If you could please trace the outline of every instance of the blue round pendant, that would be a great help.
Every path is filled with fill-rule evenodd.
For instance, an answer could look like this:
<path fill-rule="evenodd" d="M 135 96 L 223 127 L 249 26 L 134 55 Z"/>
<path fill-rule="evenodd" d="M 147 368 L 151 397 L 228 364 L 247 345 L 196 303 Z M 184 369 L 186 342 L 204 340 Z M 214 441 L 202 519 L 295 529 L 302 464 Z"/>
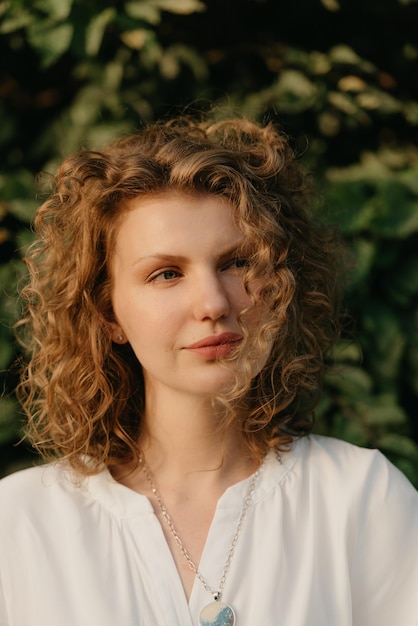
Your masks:
<path fill-rule="evenodd" d="M 199 622 L 200 626 L 234 626 L 236 622 L 235 618 L 235 614 L 233 610 L 230 606 L 219 601 L 216 601 L 209 604 L 203 608 L 200 614 Z"/>

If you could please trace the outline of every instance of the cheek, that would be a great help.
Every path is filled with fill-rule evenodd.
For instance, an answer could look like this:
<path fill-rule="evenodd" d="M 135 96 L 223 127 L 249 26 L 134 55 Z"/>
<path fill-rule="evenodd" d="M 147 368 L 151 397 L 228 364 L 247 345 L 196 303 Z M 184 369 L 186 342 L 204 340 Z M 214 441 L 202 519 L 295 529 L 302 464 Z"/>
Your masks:
<path fill-rule="evenodd" d="M 259 306 L 257 312 L 253 313 L 247 325 L 247 327 L 250 333 L 249 346 L 250 361 L 252 362 L 252 372 L 253 376 L 258 375 L 265 366 L 269 359 L 274 343 L 274 339 L 268 331 L 263 333 L 261 331 L 266 323 L 268 324 L 270 317 L 267 312 L 265 307 Z"/>
<path fill-rule="evenodd" d="M 250 334 L 250 344 L 256 345 L 259 337 L 262 326 L 265 321 L 265 317 L 261 311 L 260 307 L 256 306 L 249 311 L 243 316 L 242 320 Z"/>
<path fill-rule="evenodd" d="M 253 304 L 253 299 L 251 295 L 247 292 L 242 281 L 241 280 L 230 286 L 229 293 L 230 302 L 233 303 L 235 311 L 239 313 L 240 312 L 250 308 Z M 254 293 L 254 292 L 251 287 L 251 292 Z"/>
<path fill-rule="evenodd" d="M 134 351 L 141 351 L 145 349 L 152 352 L 159 346 L 163 346 L 170 341 L 170 337 L 176 327 L 174 313 L 166 307 L 148 305 L 141 300 L 141 307 L 134 301 L 124 303 L 123 307 L 116 305 L 116 316 L 130 343 Z"/>
<path fill-rule="evenodd" d="M 264 366 L 271 352 L 274 341 L 274 339 L 268 329 L 272 321 L 270 312 L 264 303 L 255 304 L 248 312 L 244 314 L 242 321 L 249 332 L 249 347 L 250 353 L 254 355 L 257 362 L 261 361 Z"/>

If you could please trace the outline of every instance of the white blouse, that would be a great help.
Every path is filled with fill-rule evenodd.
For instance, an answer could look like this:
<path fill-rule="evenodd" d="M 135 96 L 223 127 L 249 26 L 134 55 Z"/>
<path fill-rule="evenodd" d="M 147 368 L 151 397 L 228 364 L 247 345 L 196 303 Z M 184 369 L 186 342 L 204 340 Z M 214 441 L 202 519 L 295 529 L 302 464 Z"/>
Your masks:
<path fill-rule="evenodd" d="M 233 607 L 238 626 L 418 626 L 418 495 L 407 479 L 379 453 L 327 438 L 311 436 L 298 441 L 279 463 L 273 452 L 265 459 L 224 587 L 223 600 Z M 159 523 L 148 499 L 114 481 L 107 471 L 75 483 L 61 463 L 21 471 L 0 481 L 0 626 L 197 626 L 200 609 L 211 601 L 211 596 L 196 579 L 188 604 L 182 585 Z M 212 589 L 217 589 L 251 477 L 228 488 L 219 501 L 198 569 Z"/>

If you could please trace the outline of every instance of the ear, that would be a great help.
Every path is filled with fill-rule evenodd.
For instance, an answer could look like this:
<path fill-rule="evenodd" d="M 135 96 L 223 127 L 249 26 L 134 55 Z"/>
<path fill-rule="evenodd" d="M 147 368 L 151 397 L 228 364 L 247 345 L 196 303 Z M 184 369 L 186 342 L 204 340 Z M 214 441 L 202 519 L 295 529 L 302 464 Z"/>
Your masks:
<path fill-rule="evenodd" d="M 119 344 L 124 344 L 128 343 L 128 340 L 125 335 L 121 327 L 116 323 L 111 321 L 110 325 L 111 329 L 111 337 L 113 342 Z"/>

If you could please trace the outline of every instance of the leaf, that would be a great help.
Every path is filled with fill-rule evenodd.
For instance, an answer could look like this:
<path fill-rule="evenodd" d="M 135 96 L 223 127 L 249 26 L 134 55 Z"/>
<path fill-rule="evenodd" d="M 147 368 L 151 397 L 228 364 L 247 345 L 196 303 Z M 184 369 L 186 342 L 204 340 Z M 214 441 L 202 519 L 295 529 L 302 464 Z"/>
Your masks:
<path fill-rule="evenodd" d="M 143 29 L 135 29 L 121 33 L 120 38 L 125 45 L 129 48 L 135 50 L 139 50 L 143 48 L 148 38 L 149 34 L 147 30 Z"/>
<path fill-rule="evenodd" d="M 370 406 L 364 407 L 360 414 L 361 417 L 368 426 L 377 427 L 382 427 L 386 428 L 391 427 L 398 427 L 405 424 L 407 420 L 406 415 L 402 408 L 396 405 L 384 405 L 380 406 Z"/>
<path fill-rule="evenodd" d="M 408 123 L 412 124 L 413 126 L 418 125 L 418 103 L 416 102 L 406 102 L 403 107 L 404 115 Z"/>
<path fill-rule="evenodd" d="M 398 178 L 399 182 L 403 184 L 408 188 L 410 192 L 416 196 L 418 196 L 418 168 L 415 162 L 398 174 Z M 406 149 L 403 152 L 404 156 L 406 153 Z M 411 160 L 413 158 L 411 154 Z M 416 153 L 414 156 L 417 157 Z"/>
<path fill-rule="evenodd" d="M 400 193 L 396 193 L 394 185 L 389 184 L 385 186 L 385 193 L 379 194 L 374 201 L 376 218 L 373 221 L 373 225 L 376 232 L 383 237 L 393 238 L 394 237 L 403 239 L 414 233 L 418 232 L 418 200 L 411 202 L 407 195 L 405 187 Z"/>
<path fill-rule="evenodd" d="M 160 61 L 160 70 L 162 75 L 169 80 L 174 79 L 180 72 L 182 64 L 188 66 L 194 74 L 197 80 L 204 80 L 207 76 L 207 69 L 205 64 L 199 55 L 192 49 L 180 44 L 176 44 L 166 49 Z"/>
<path fill-rule="evenodd" d="M 381 385 L 387 385 L 389 381 L 396 381 L 400 362 L 406 346 L 406 339 L 401 326 L 402 322 L 396 313 L 386 303 L 375 300 L 365 302 L 362 320 L 362 343 L 374 375 L 379 378 Z"/>
<path fill-rule="evenodd" d="M 341 413 L 339 413 L 333 425 L 333 431 L 331 435 L 359 446 L 367 446 L 368 442 L 367 435 L 364 427 L 358 419 L 353 419 Z"/>
<path fill-rule="evenodd" d="M 186 15 L 197 12 L 202 12 L 206 10 L 206 5 L 198 0 L 155 0 L 154 3 L 161 10 L 173 13 Z"/>
<path fill-rule="evenodd" d="M 27 199 L 25 200 L 15 200 L 8 203 L 8 211 L 20 219 L 24 221 L 30 222 L 33 217 L 35 209 L 38 207 L 39 203 L 34 200 Z"/>
<path fill-rule="evenodd" d="M 15 348 L 12 341 L 10 337 L 5 336 L 5 333 L 2 328 L 0 323 L 0 369 L 4 370 L 9 367 L 15 354 Z"/>
<path fill-rule="evenodd" d="M 363 108 L 370 110 L 379 110 L 380 114 L 390 115 L 402 112 L 403 108 L 402 103 L 387 92 L 369 87 L 366 91 L 357 95 L 355 99 L 358 104 Z"/>
<path fill-rule="evenodd" d="M 326 182 L 324 189 L 328 205 L 336 207 L 339 225 L 345 233 L 355 233 L 361 230 L 370 230 L 381 237 L 392 238 L 404 238 L 418 231 L 418 202 L 417 169 L 414 165 L 398 172 L 395 168 L 398 163 L 392 158 L 392 169 L 388 153 L 379 154 L 364 153 L 360 163 L 346 168 L 328 168 L 326 172 Z"/>
<path fill-rule="evenodd" d="M 341 44 L 336 46 L 335 46 L 330 50 L 329 55 L 330 59 L 334 64 L 337 63 L 343 64 L 358 65 L 360 61 L 360 58 L 354 50 L 348 45 Z"/>
<path fill-rule="evenodd" d="M 69 15 L 71 11 L 73 0 L 32 0 L 33 7 L 42 11 L 55 20 L 65 20 Z"/>
<path fill-rule="evenodd" d="M 161 14 L 159 8 L 155 5 L 148 2 L 140 1 L 135 2 L 127 2 L 124 7 L 127 15 L 129 16 L 148 23 L 152 25 L 157 25 L 161 20 Z"/>
<path fill-rule="evenodd" d="M 393 267 L 388 275 L 389 280 L 385 283 L 384 287 L 392 302 L 396 303 L 405 308 L 415 295 L 418 294 L 418 257 L 411 257 L 404 259 L 402 264 Z"/>
<path fill-rule="evenodd" d="M 79 91 L 76 98 L 72 104 L 68 111 L 68 115 L 71 126 L 75 126 L 79 125 L 81 131 L 81 135 L 85 134 L 82 129 L 95 121 L 102 106 L 104 94 L 101 85 L 90 82 L 87 86 Z M 68 137 L 70 149 L 65 151 L 69 151 L 73 149 L 74 142 L 70 135 Z"/>
<path fill-rule="evenodd" d="M 407 354 L 407 375 L 409 383 L 413 392 L 418 396 L 418 329 L 415 325 L 414 331 L 410 336 L 409 347 Z"/>
<path fill-rule="evenodd" d="M 51 20 L 32 23 L 27 31 L 29 41 L 32 47 L 37 51 L 41 58 L 44 67 L 49 66 L 56 62 L 68 49 L 71 43 L 73 32 L 73 26 L 68 23 L 57 23 Z"/>
<path fill-rule="evenodd" d="M 23 229 L 18 232 L 16 237 L 16 241 L 18 249 L 23 257 L 25 253 L 25 249 L 34 241 L 35 237 L 35 233 L 31 230 L 27 229 Z"/>
<path fill-rule="evenodd" d="M 12 328 L 20 316 L 20 304 L 18 300 L 18 287 L 21 280 L 25 275 L 27 271 L 25 266 L 22 260 L 14 258 L 6 264 L 0 265 L 0 283 L 1 287 L 0 310 L 0 323 L 2 326 L 2 330 L 12 336 Z"/>
<path fill-rule="evenodd" d="M 88 25 L 86 31 L 86 43 L 85 45 L 87 54 L 92 56 L 97 54 L 100 48 L 107 25 L 116 17 L 116 9 L 109 7 L 93 18 Z"/>
<path fill-rule="evenodd" d="M 356 71 L 361 70 L 367 73 L 373 74 L 377 71 L 375 65 L 368 61 L 363 59 L 349 46 L 345 44 L 339 44 L 330 49 L 328 56 L 332 65 L 344 65 L 355 66 Z"/>
<path fill-rule="evenodd" d="M 396 433 L 387 433 L 378 438 L 378 446 L 387 453 L 400 455 L 409 458 L 413 459 L 418 463 L 418 445 L 409 438 L 407 436 Z"/>
<path fill-rule="evenodd" d="M 341 7 L 338 1 L 339 0 L 321 0 L 321 3 L 325 8 L 326 9 L 331 12 L 336 12 L 342 9 L 341 8 Z"/>
<path fill-rule="evenodd" d="M 357 92 L 364 92 L 367 88 L 367 83 L 361 78 L 354 74 L 350 74 L 342 77 L 338 82 L 338 87 L 340 91 Z"/>
<path fill-rule="evenodd" d="M 11 116 L 4 103 L 0 101 L 0 119 L 2 120 L 2 124 L 0 126 L 0 145 L 12 144 L 14 142 L 16 135 L 18 131 L 18 127 L 17 120 Z M 4 102 L 6 99 L 3 94 Z"/>
<path fill-rule="evenodd" d="M 15 216 L 20 220 L 26 222 L 30 222 L 33 216 L 35 208 L 40 204 L 36 199 L 35 180 L 35 176 L 26 170 L 21 170 L 15 172 L 7 177 L 0 176 L 1 195 L 5 212 Z"/>
<path fill-rule="evenodd" d="M 284 94 L 291 94 L 305 100 L 311 100 L 312 97 L 317 95 L 318 90 L 317 87 L 308 77 L 298 70 L 289 69 L 282 72 L 278 83 L 280 91 Z"/>
<path fill-rule="evenodd" d="M 328 95 L 328 99 L 331 105 L 340 111 L 344 113 L 349 116 L 354 116 L 358 114 L 359 109 L 350 95 L 340 92 L 330 91 Z"/>
<path fill-rule="evenodd" d="M 15 170 L 12 176 L 0 176 L 0 184 L 1 196 L 3 200 L 8 201 L 18 198 L 27 198 L 34 197 L 35 192 L 34 175 L 26 169 L 19 170 Z"/>
<path fill-rule="evenodd" d="M 318 117 L 318 126 L 322 135 L 324 135 L 327 137 L 331 137 L 336 136 L 340 132 L 341 126 L 341 120 L 339 115 L 332 111 L 325 111 L 320 113 Z"/>
<path fill-rule="evenodd" d="M 106 146 L 118 138 L 132 131 L 132 126 L 130 125 L 128 120 L 123 120 L 119 122 L 114 121 L 108 124 L 101 124 L 89 126 L 86 133 L 85 138 L 87 145 L 89 145 L 97 147 Z"/>
<path fill-rule="evenodd" d="M 0 445 L 15 439 L 20 429 L 21 424 L 17 418 L 18 414 L 18 404 L 14 399 L 6 397 L 0 397 Z"/>
<path fill-rule="evenodd" d="M 378 252 L 376 242 L 358 236 L 353 242 L 351 246 L 353 254 L 353 266 L 347 270 L 347 274 L 349 282 L 348 288 L 354 292 L 359 289 L 367 288 L 367 284 L 372 272 Z"/>
<path fill-rule="evenodd" d="M 324 188 L 324 193 L 327 205 L 333 208 L 333 214 L 340 231 L 346 234 L 352 234 L 368 229 L 374 217 L 374 207 L 366 202 L 367 194 L 367 189 L 362 181 L 353 181 L 343 181 L 327 184 Z M 332 176 L 333 172 L 330 168 L 327 172 L 327 176 Z"/>
<path fill-rule="evenodd" d="M 33 21 L 33 17 L 30 12 L 23 8 L 20 7 L 15 10 L 16 11 L 10 10 L 9 14 L 6 10 L 0 24 L 0 33 L 4 34 L 8 34 L 16 31 L 26 27 Z"/>
<path fill-rule="evenodd" d="M 341 363 L 359 363 L 361 358 L 361 350 L 358 344 L 354 341 L 340 340 L 335 346 L 332 352 L 332 358 L 334 362 Z"/>
<path fill-rule="evenodd" d="M 326 374 L 325 379 L 326 384 L 335 389 L 345 397 L 355 397 L 367 395 L 370 393 L 373 387 L 373 382 L 369 374 L 364 370 L 358 367 L 356 368 L 349 366 L 338 365 L 334 367 Z"/>

